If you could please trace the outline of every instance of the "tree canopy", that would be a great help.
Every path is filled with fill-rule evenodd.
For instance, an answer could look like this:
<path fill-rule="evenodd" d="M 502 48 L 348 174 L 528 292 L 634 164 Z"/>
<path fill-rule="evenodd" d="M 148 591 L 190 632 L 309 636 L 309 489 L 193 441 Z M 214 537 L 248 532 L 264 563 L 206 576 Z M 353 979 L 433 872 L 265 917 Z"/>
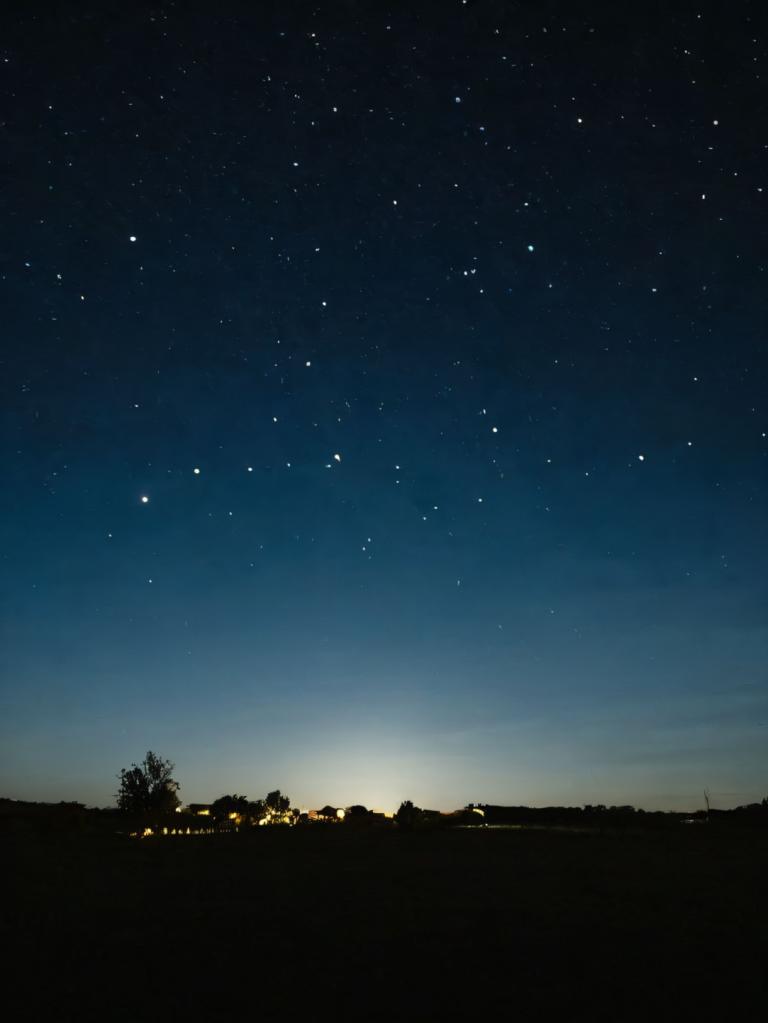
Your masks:
<path fill-rule="evenodd" d="M 211 811 L 213 816 L 218 819 L 225 819 L 232 813 L 236 813 L 242 815 L 246 815 L 250 813 L 253 806 L 246 797 L 238 794 L 228 795 L 228 794 L 220 797 L 211 804 Z"/>
<path fill-rule="evenodd" d="M 285 813 L 290 809 L 290 798 L 282 795 L 279 789 L 268 793 L 264 801 L 267 810 L 275 814 Z"/>
<path fill-rule="evenodd" d="M 413 802 L 409 800 L 405 800 L 401 804 L 394 816 L 394 818 L 399 827 L 404 830 L 411 830 L 416 824 L 420 822 L 423 816 L 423 811 L 418 807 L 414 806 Z"/>
<path fill-rule="evenodd" d="M 175 765 L 149 750 L 140 766 L 133 762 L 130 769 L 122 769 L 119 775 L 120 787 L 116 796 L 119 809 L 128 812 L 157 811 L 173 811 L 181 804 L 177 795 L 180 785 L 171 777 Z"/>

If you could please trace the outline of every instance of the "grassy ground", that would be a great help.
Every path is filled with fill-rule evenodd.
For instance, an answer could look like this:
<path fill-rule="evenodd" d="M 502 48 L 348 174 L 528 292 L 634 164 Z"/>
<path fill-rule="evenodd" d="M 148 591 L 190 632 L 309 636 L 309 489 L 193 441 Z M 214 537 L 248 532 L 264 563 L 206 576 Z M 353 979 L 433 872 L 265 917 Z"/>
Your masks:
<path fill-rule="evenodd" d="M 670 1016 L 683 1004 L 700 1011 L 724 1000 L 744 1019 L 759 1019 L 767 990 L 765 872 L 768 837 L 765 833 L 717 833 L 703 827 L 648 834 L 479 829 L 402 834 L 395 831 L 358 832 L 343 826 L 258 830 L 254 834 L 132 840 L 108 836 L 10 836 L 3 841 L 12 858 L 11 891 L 5 895 L 1 926 L 13 949 L 4 1000 L 25 1018 L 81 1019 L 138 1020 L 166 1016 L 322 1019 L 327 1013 L 364 1019 L 480 1018 L 494 1004 L 504 1016 L 535 1020 L 557 1010 L 561 1018 L 638 1018 L 645 1008 Z M 33 965 L 32 981 L 22 980 L 21 967 Z"/>

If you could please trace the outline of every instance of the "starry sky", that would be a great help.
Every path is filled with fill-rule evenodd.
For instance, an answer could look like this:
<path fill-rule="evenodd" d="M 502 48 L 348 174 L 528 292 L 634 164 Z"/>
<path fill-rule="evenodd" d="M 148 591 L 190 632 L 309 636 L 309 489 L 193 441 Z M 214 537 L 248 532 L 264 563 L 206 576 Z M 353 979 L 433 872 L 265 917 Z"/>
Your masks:
<path fill-rule="evenodd" d="M 281 787 L 300 806 L 359 803 L 391 810 L 403 799 L 445 810 L 473 801 L 504 803 L 627 803 L 660 809 L 699 807 L 705 785 L 720 808 L 762 798 L 768 775 L 768 507 L 766 381 L 766 17 L 759 4 L 734 1 L 723 19 L 705 6 L 482 2 L 238 4 L 90 4 L 4 7 L 0 45 L 2 105 L 2 451 L 0 789 L 15 798 L 113 803 L 117 772 L 151 748 L 174 761 L 184 802 Z"/>

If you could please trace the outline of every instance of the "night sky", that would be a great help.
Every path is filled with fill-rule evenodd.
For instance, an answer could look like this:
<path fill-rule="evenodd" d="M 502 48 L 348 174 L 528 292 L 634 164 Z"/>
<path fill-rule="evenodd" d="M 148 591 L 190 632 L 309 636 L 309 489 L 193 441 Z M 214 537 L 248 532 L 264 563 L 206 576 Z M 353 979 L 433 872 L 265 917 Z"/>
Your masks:
<path fill-rule="evenodd" d="M 295 3 L 9 5 L 1 18 L 3 480 L 0 795 L 112 804 L 119 770 L 151 749 L 174 761 L 184 802 L 236 791 L 255 798 L 278 786 L 299 806 L 359 803 L 391 810 L 403 799 L 445 810 L 468 803 L 631 803 L 649 808 L 698 808 L 706 785 L 717 807 L 763 798 L 768 778 L 768 523 L 766 329 L 768 158 L 766 16 L 757 2 L 712 6 L 440 1 L 413 4 Z"/>

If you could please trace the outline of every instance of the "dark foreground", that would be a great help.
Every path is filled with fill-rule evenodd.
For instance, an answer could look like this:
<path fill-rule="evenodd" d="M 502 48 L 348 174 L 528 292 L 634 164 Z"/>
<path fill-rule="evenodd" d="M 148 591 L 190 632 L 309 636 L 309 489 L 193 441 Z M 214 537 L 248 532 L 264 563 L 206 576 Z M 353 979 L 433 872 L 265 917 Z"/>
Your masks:
<path fill-rule="evenodd" d="M 741 1019 L 759 1019 L 766 1004 L 766 875 L 768 837 L 764 832 L 718 833 L 701 826 L 654 834 L 478 829 L 403 834 L 393 831 L 362 833 L 343 827 L 258 830 L 252 834 L 133 840 L 101 835 L 11 836 L 2 839 L 12 858 L 1 923 L 12 950 L 2 999 L 12 1018 L 136 1020 L 157 1018 L 331 1018 L 382 1019 L 480 1018 L 492 1006 L 495 1018 L 540 1019 L 557 1010 L 561 1018 L 670 1018 L 682 1008 L 700 1012 L 726 1006 Z"/>

